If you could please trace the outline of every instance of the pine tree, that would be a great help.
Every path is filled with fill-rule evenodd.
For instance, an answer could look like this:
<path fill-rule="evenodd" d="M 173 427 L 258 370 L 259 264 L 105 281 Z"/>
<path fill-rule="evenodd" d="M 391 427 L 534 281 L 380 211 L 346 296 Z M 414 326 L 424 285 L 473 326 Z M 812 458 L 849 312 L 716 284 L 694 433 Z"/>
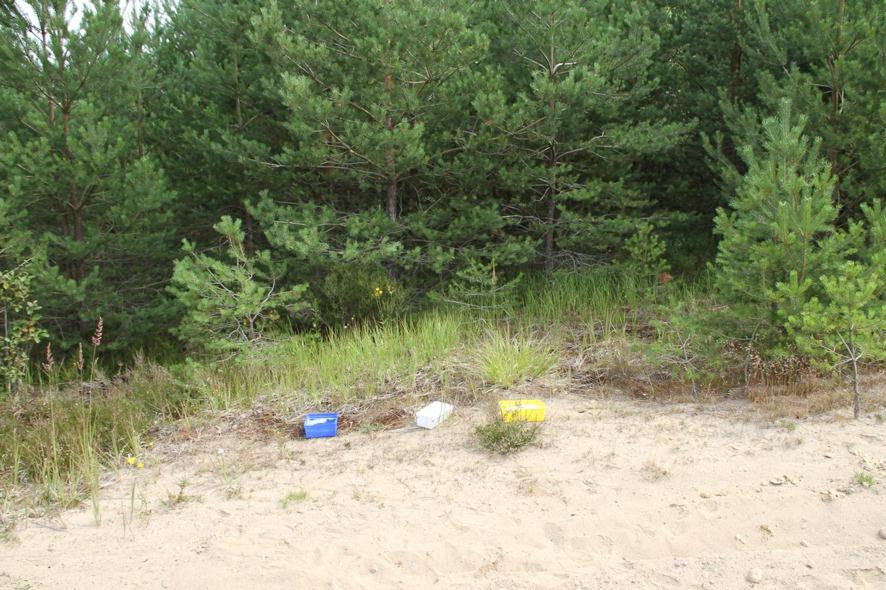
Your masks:
<path fill-rule="evenodd" d="M 306 307 L 301 298 L 306 286 L 286 287 L 280 283 L 285 270 L 272 262 L 268 251 L 247 252 L 241 221 L 225 216 L 213 227 L 226 242 L 225 258 L 214 258 L 197 251 L 192 243 L 185 241 L 183 249 L 187 257 L 176 261 L 170 289 L 185 310 L 185 315 L 175 333 L 195 347 L 214 352 L 234 352 L 259 343 L 267 338 L 270 328 L 290 325 L 293 314 Z"/>
<path fill-rule="evenodd" d="M 848 3 L 844 0 L 826 0 L 770 2 L 755 0 L 745 10 L 745 33 L 742 40 L 745 91 L 742 97 L 723 97 L 723 106 L 729 133 L 736 144 L 760 143 L 759 120 L 776 113 L 783 99 L 790 99 L 797 111 L 807 115 L 809 127 L 821 138 L 821 149 L 836 179 L 833 189 L 841 225 L 860 216 L 860 206 L 886 191 L 886 177 L 882 173 L 882 163 L 886 155 L 886 131 L 882 126 L 881 87 L 886 75 L 886 63 L 883 59 L 883 32 L 886 28 L 886 12 L 876 0 Z M 734 190 L 734 182 L 726 182 L 726 191 Z"/>
<path fill-rule="evenodd" d="M 298 151 L 292 152 L 292 162 L 336 174 L 338 179 L 363 192 L 372 187 L 380 192 L 378 201 L 393 224 L 412 207 L 403 199 L 404 184 L 427 168 L 431 154 L 425 134 L 428 118 L 441 102 L 446 83 L 474 61 L 483 47 L 483 39 L 469 30 L 457 3 L 407 0 L 349 5 L 311 0 L 299 3 L 294 18 L 276 37 L 289 68 L 284 75 L 283 97 L 292 114 L 289 124 L 299 142 Z M 284 15 L 272 11 L 266 14 L 266 27 L 279 28 Z"/>
<path fill-rule="evenodd" d="M 640 106 L 656 85 L 647 70 L 659 40 L 648 27 L 647 14 L 635 5 L 605 2 L 543 1 L 516 4 L 507 11 L 507 38 L 502 42 L 513 48 L 520 67 L 510 66 L 516 77 L 498 90 L 480 95 L 475 102 L 485 123 L 489 149 L 501 153 L 501 182 L 521 205 L 522 213 L 543 243 L 543 261 L 548 271 L 565 258 L 603 257 L 618 249 L 621 238 L 633 231 L 630 215 L 641 215 L 654 201 L 632 174 L 635 160 L 646 155 L 664 152 L 680 142 L 687 126 L 646 118 Z"/>
<path fill-rule="evenodd" d="M 823 290 L 822 298 L 813 297 L 802 305 L 797 313 L 787 318 L 787 325 L 799 348 L 826 369 L 839 369 L 845 366 L 850 368 L 854 394 L 853 411 L 855 418 L 860 417 L 861 393 L 859 377 L 859 367 L 864 361 L 872 363 L 886 359 L 886 299 L 877 295 L 883 291 L 885 281 L 881 271 L 882 267 L 867 267 L 855 261 L 847 261 L 832 273 L 819 277 Z M 779 285 L 784 297 L 796 297 L 799 293 L 793 276 L 790 285 Z"/>
<path fill-rule="evenodd" d="M 295 179 L 273 159 L 292 141 L 284 126 L 285 110 L 276 87 L 280 74 L 269 60 L 267 43 L 253 36 L 252 19 L 257 15 L 255 2 L 244 0 L 186 0 L 177 3 L 168 20 L 158 28 L 155 55 L 158 84 L 146 97 L 148 108 L 156 113 L 146 130 L 150 141 L 160 154 L 163 167 L 180 198 L 176 214 L 181 236 L 201 244 L 209 244 L 218 237 L 212 228 L 222 214 L 243 218 L 246 248 L 250 250 L 257 248 L 261 237 L 245 205 L 263 192 L 284 193 Z"/>
<path fill-rule="evenodd" d="M 650 75 L 659 80 L 646 106 L 647 116 L 687 124 L 694 122 L 692 136 L 672 149 L 656 154 L 645 154 L 636 165 L 637 173 L 648 186 L 654 187 L 658 208 L 669 210 L 674 220 L 667 230 L 670 255 L 680 268 L 698 269 L 698 260 L 706 260 L 715 243 L 710 228 L 716 208 L 726 204 L 726 196 L 710 189 L 718 183 L 720 167 L 715 170 L 710 166 L 704 138 L 719 138 L 721 150 L 718 154 L 732 167 L 739 161 L 734 147 L 726 130 L 719 97 L 724 96 L 730 101 L 744 101 L 753 96 L 745 79 L 748 73 L 740 40 L 746 29 L 745 18 L 748 8 L 748 0 L 658 0 L 650 3 L 650 25 L 662 41 L 650 65 Z"/>
<path fill-rule="evenodd" d="M 34 286 L 55 341 L 63 346 L 75 343 L 100 315 L 106 319 L 110 339 L 120 345 L 144 344 L 165 331 L 163 288 L 172 252 L 165 227 L 172 195 L 164 184 L 163 175 L 140 141 L 139 94 L 140 54 L 125 31 L 119 10 L 111 3 L 87 4 L 66 2 L 34 3 L 17 14 L 7 14 L 9 22 L 3 26 L 2 47 L 7 86 L 2 96 L 3 112 L 15 114 L 0 148 L 0 174 L 11 208 L 22 213 L 22 223 L 45 249 L 35 253 Z"/>
<path fill-rule="evenodd" d="M 289 110 L 287 124 L 293 143 L 277 161 L 288 169 L 298 171 L 302 181 L 298 187 L 265 197 L 254 210 L 270 243 L 298 261 L 297 269 L 322 291 L 327 280 L 338 289 L 342 282 L 334 276 L 366 277 L 367 285 L 354 285 L 355 291 L 365 291 L 382 282 L 379 271 L 408 284 L 411 276 L 425 290 L 439 288 L 468 265 L 518 264 L 525 259 L 525 245 L 508 234 L 509 223 L 468 160 L 466 136 L 476 125 L 477 117 L 472 108 L 473 84 L 482 79 L 473 66 L 485 55 L 486 37 L 468 25 L 466 3 L 400 0 L 346 6 L 336 2 L 305 2 L 266 11 L 256 35 L 276 43 L 278 68 L 282 73 L 280 92 Z"/>
<path fill-rule="evenodd" d="M 717 233 L 722 236 L 714 266 L 717 288 L 727 300 L 749 311 L 749 318 L 761 337 L 775 338 L 783 331 L 784 321 L 818 291 L 810 279 L 834 269 L 842 263 L 853 242 L 852 237 L 836 232 L 837 211 L 832 199 L 835 178 L 831 172 L 829 163 L 819 155 L 820 140 L 810 141 L 804 134 L 806 117 L 793 117 L 790 101 L 784 101 L 778 116 L 766 119 L 763 124 L 763 145 L 758 154 L 751 146 L 745 146 L 741 154 L 748 169 L 729 208 L 719 210 L 715 221 Z M 777 285 L 789 283 L 799 286 L 792 297 L 781 297 Z"/>

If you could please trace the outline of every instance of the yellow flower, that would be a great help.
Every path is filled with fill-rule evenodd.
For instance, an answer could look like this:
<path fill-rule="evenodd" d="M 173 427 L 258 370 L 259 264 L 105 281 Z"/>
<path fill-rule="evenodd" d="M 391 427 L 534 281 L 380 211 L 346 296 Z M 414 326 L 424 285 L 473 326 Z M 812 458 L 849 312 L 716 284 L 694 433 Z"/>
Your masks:
<path fill-rule="evenodd" d="M 383 294 L 383 290 L 379 287 L 376 287 L 374 290 L 374 295 L 375 297 L 379 297 Z"/>
<path fill-rule="evenodd" d="M 139 469 L 143 469 L 144 467 L 144 463 L 142 462 L 138 462 L 136 466 Z"/>
<path fill-rule="evenodd" d="M 130 456 L 127 457 L 126 461 L 128 465 L 132 465 L 136 463 L 137 460 L 136 457 L 134 457 L 130 455 Z"/>

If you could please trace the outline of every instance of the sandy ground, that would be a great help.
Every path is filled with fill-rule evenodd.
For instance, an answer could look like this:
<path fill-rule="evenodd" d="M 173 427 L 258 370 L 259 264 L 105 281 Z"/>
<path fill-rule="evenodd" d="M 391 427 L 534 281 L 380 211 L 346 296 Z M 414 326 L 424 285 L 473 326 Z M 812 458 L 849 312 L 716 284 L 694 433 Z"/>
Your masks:
<path fill-rule="evenodd" d="M 103 489 L 100 527 L 88 505 L 51 520 L 31 520 L 16 530 L 17 542 L 0 546 L 0 588 L 172 588 L 544 588 L 886 588 L 886 541 L 877 535 L 886 525 L 886 424 L 871 414 L 856 422 L 834 415 L 777 426 L 754 419 L 747 404 L 671 405 L 562 397 L 551 400 L 540 444 L 511 457 L 490 456 L 477 449 L 472 428 L 486 417 L 482 408 L 465 408 L 435 431 L 353 432 L 335 439 L 255 443 L 232 435 L 206 435 L 182 446 L 160 445 L 148 456 L 145 470 L 124 469 Z M 877 483 L 867 488 L 854 482 L 859 471 L 870 474 Z M 188 481 L 180 501 L 174 500 L 182 478 Z M 761 577 L 755 585 L 746 580 L 751 569 Z"/>

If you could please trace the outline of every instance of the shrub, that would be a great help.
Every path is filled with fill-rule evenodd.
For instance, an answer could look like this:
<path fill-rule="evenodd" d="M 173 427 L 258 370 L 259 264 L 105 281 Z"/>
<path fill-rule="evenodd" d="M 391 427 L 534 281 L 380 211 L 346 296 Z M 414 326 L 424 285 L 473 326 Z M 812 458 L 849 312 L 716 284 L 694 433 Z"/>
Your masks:
<path fill-rule="evenodd" d="M 317 318 L 329 327 L 350 326 L 360 323 L 385 320 L 393 317 L 406 306 L 406 291 L 388 276 L 387 271 L 379 265 L 352 262 L 333 266 L 323 280 L 317 292 Z"/>
<path fill-rule="evenodd" d="M 27 371 L 29 346 L 39 342 L 45 332 L 37 326 L 40 307 L 31 295 L 30 287 L 31 277 L 19 268 L 0 272 L 0 382 L 8 394 L 22 381 Z"/>
<path fill-rule="evenodd" d="M 506 316 L 513 312 L 513 305 L 517 291 L 523 280 L 523 275 L 519 273 L 510 278 L 498 270 L 494 259 L 488 263 L 472 258 L 465 260 L 463 266 L 457 270 L 442 292 L 431 294 L 432 299 L 439 302 L 461 305 L 470 309 L 482 311 L 487 316 Z"/>
<path fill-rule="evenodd" d="M 486 451 L 503 454 L 511 453 L 521 449 L 536 441 L 541 429 L 541 424 L 519 421 L 506 422 L 499 417 L 486 424 L 478 426 L 475 431 L 480 445 Z"/>
<path fill-rule="evenodd" d="M 714 381 L 724 368 L 721 337 L 710 326 L 710 312 L 693 301 L 681 301 L 663 307 L 663 318 L 654 319 L 651 323 L 656 331 L 656 337 L 646 345 L 647 355 L 651 363 L 667 370 L 672 378 L 689 384 L 693 399 L 697 398 L 700 384 L 704 385 Z"/>
<path fill-rule="evenodd" d="M 186 341 L 210 351 L 235 351 L 261 341 L 269 327 L 280 323 L 296 312 L 306 307 L 301 298 L 307 286 L 301 285 L 285 288 L 279 284 L 284 271 L 272 262 L 269 251 L 247 253 L 240 221 L 226 216 L 214 228 L 225 240 L 227 247 L 225 259 L 217 259 L 197 251 L 195 245 L 186 241 L 183 248 L 187 256 L 175 263 L 170 289 L 184 309 L 184 317 L 175 332 Z"/>
<path fill-rule="evenodd" d="M 637 224 L 637 228 L 634 234 L 626 240 L 625 247 L 627 258 L 624 266 L 629 273 L 643 280 L 650 280 L 661 273 L 665 273 L 671 269 L 665 257 L 666 245 L 659 236 L 654 233 L 655 228 L 650 222 L 642 221 Z"/>

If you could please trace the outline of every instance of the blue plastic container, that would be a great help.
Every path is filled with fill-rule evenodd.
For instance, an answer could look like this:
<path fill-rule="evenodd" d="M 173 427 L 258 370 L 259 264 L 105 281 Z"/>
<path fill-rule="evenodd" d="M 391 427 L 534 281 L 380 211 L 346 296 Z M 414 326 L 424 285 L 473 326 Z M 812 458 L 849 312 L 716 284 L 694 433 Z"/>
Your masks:
<path fill-rule="evenodd" d="M 337 433 L 338 413 L 310 413 L 305 416 L 304 423 L 305 438 L 312 438 L 335 437 Z"/>

